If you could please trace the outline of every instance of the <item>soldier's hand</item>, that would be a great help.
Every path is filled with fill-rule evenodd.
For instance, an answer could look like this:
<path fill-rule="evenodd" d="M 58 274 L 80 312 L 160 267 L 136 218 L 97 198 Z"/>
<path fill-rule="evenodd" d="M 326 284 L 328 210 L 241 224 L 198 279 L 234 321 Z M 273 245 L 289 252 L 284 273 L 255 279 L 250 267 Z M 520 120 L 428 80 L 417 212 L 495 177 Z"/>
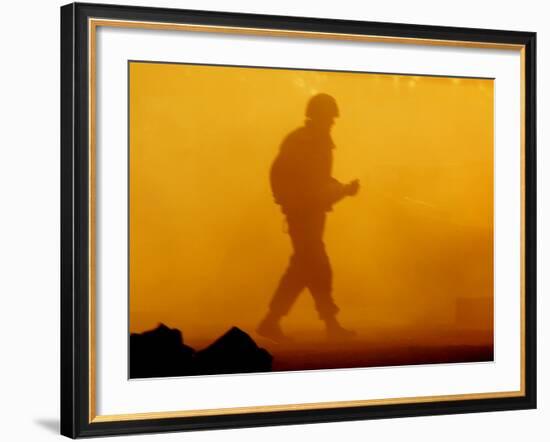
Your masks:
<path fill-rule="evenodd" d="M 347 194 L 350 196 L 354 196 L 358 193 L 360 186 L 359 181 L 357 178 L 346 185 Z"/>

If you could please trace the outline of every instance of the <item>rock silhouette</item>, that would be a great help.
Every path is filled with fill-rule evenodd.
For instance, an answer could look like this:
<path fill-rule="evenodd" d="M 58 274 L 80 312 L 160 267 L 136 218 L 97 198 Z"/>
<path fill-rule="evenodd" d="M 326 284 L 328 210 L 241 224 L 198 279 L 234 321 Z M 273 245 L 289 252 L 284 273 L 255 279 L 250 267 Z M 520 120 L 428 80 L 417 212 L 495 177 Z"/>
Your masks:
<path fill-rule="evenodd" d="M 133 333 L 130 337 L 130 378 L 177 376 L 192 374 L 192 361 L 195 350 L 188 346 L 183 344 L 183 340 L 181 332 L 176 329 L 172 329 L 161 323 L 156 329 L 137 334 Z"/>
<path fill-rule="evenodd" d="M 251 337 L 237 327 L 233 327 L 209 346 L 202 350 L 198 351 L 184 344 L 182 334 L 179 329 L 172 329 L 161 323 L 156 329 L 140 333 L 132 333 L 130 337 L 130 378 L 141 378 L 217 374 L 272 371 L 272 357 L 265 349 L 259 348 Z"/>
<path fill-rule="evenodd" d="M 221 337 L 208 347 L 196 353 L 194 360 L 195 368 L 199 374 L 204 374 L 237 373 L 271 371 L 272 357 L 265 349 L 259 348 L 251 337 L 237 327 L 233 327 Z"/>

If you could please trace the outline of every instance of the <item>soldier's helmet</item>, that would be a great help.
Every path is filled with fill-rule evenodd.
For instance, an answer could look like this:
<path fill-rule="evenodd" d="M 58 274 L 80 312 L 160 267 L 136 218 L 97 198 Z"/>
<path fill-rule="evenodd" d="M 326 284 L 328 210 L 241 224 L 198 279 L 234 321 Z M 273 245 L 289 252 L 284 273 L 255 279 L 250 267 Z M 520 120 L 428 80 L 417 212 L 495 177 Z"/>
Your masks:
<path fill-rule="evenodd" d="M 313 96 L 309 101 L 306 108 L 306 117 L 314 120 L 317 119 L 322 119 L 338 117 L 339 113 L 338 107 L 336 101 L 332 96 L 325 93 L 320 93 Z"/>

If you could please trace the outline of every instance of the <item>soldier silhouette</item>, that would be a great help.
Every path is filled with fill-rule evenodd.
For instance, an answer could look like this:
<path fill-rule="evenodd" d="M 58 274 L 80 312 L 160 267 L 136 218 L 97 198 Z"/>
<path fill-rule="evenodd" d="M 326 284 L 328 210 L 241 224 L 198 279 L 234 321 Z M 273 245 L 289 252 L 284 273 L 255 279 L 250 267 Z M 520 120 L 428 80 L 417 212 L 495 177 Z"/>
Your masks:
<path fill-rule="evenodd" d="M 310 99 L 306 108 L 306 120 L 303 126 L 293 131 L 283 140 L 278 154 L 271 166 L 270 175 L 270 183 L 275 202 L 280 205 L 285 216 L 293 250 L 288 266 L 279 283 L 271 300 L 268 312 L 257 328 L 258 334 L 276 341 L 287 341 L 291 340 L 281 331 L 280 321 L 290 310 L 299 295 L 306 288 L 310 290 L 320 319 L 325 322 L 328 338 L 347 338 L 353 336 L 355 332 L 342 327 L 336 317 L 339 310 L 332 297 L 332 270 L 323 240 L 326 217 L 326 213 L 332 210 L 332 206 L 344 197 L 356 195 L 359 189 L 359 180 L 354 180 L 344 185 L 331 176 L 334 144 L 330 132 L 335 118 L 340 115 L 335 99 L 327 94 L 317 94 Z"/>

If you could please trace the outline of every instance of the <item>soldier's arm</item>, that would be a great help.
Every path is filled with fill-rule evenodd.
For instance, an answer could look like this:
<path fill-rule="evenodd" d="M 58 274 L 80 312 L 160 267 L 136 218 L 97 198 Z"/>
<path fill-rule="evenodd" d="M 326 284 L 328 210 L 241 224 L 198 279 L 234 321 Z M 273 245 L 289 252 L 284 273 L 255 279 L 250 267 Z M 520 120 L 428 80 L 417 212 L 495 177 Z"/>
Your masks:
<path fill-rule="evenodd" d="M 333 178 L 332 177 L 327 187 L 327 202 L 330 206 L 336 203 L 347 196 L 352 196 L 356 195 L 359 189 L 359 181 L 357 180 L 351 181 L 350 183 L 344 184 Z"/>

